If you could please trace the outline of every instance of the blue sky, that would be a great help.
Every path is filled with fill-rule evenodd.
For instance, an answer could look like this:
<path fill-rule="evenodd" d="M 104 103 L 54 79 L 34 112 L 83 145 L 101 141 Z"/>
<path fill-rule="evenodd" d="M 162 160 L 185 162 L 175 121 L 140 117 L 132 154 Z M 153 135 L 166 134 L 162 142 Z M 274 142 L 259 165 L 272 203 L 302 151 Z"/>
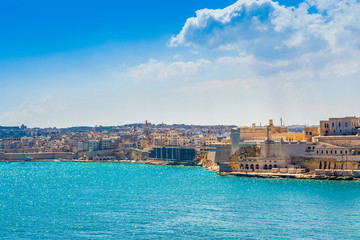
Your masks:
<path fill-rule="evenodd" d="M 23 1 L 5 0 L 0 3 L 0 87 L 0 125 L 16 125 L 25 124 L 31 127 L 62 127 L 86 125 L 116 125 L 120 123 L 142 122 L 146 120 L 155 123 L 223 124 L 249 125 L 253 122 L 264 124 L 270 117 L 278 122 L 281 116 L 286 124 L 318 124 L 319 120 L 334 116 L 358 115 L 360 96 L 357 92 L 359 86 L 360 44 L 360 3 L 354 0 L 317 0 L 295 1 L 247 0 L 199 1 L 109 1 Z"/>

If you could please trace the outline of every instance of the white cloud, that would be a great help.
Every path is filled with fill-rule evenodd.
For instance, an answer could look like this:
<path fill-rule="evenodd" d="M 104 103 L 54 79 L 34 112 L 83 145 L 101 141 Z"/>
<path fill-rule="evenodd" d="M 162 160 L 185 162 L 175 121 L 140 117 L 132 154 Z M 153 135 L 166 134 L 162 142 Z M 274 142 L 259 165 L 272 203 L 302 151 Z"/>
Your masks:
<path fill-rule="evenodd" d="M 203 69 L 211 65 L 210 61 L 203 59 L 199 59 L 195 61 L 190 61 L 186 62 L 182 61 L 166 62 L 158 61 L 151 58 L 148 63 L 142 64 L 129 69 L 124 73 L 121 74 L 122 77 L 128 78 L 139 82 L 144 81 L 162 81 L 177 78 L 175 79 L 180 79 L 189 80 L 193 76 L 200 72 Z"/>
<path fill-rule="evenodd" d="M 170 42 L 170 46 L 187 46 L 197 48 L 244 51 L 250 54 L 254 54 L 258 57 L 274 58 L 295 57 L 306 53 L 324 50 L 335 52 L 344 49 L 354 48 L 359 49 L 360 45 L 359 33 L 360 29 L 360 5 L 358 1 L 352 0 L 309 0 L 304 2 L 297 7 L 286 7 L 270 0 L 240 0 L 232 5 L 223 9 L 201 9 L 196 12 L 196 16 L 188 19 L 179 34 L 173 36 Z"/>

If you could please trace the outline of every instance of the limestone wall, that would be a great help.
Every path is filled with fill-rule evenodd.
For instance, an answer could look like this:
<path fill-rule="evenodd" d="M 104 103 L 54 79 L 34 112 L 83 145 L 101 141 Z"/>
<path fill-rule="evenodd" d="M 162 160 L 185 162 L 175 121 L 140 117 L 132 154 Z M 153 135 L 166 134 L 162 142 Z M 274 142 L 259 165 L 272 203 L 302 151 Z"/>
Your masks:
<path fill-rule="evenodd" d="M 5 153 L 1 155 L 0 154 L 0 159 L 5 160 L 11 161 L 14 160 L 23 160 L 28 157 L 33 159 L 34 160 L 54 159 L 72 159 L 73 157 L 73 153 L 64 152 L 60 152 L 56 153 L 52 152 L 53 153 Z"/>
<path fill-rule="evenodd" d="M 228 146 L 217 146 L 216 149 L 215 159 L 214 162 L 216 163 L 220 163 L 229 162 L 229 161 L 231 154 L 231 147 L 230 145 Z"/>
<path fill-rule="evenodd" d="M 314 159 L 308 158 L 292 158 L 292 162 L 295 164 L 308 169 L 308 170 L 323 169 L 335 169 L 352 170 L 356 170 L 360 169 L 360 166 L 358 162 L 342 161 L 343 162 L 336 161 L 336 159 L 329 158 L 325 159 L 325 158 L 318 159 L 312 158 Z"/>
<path fill-rule="evenodd" d="M 264 143 L 260 144 L 261 150 L 261 157 L 264 158 L 272 158 L 289 159 L 292 157 L 303 157 L 305 156 L 306 144 L 298 142 L 294 142 L 292 143 L 276 143 L 268 144 Z"/>
<path fill-rule="evenodd" d="M 360 136 L 318 136 L 313 138 L 315 142 L 321 142 L 335 145 L 339 146 L 348 147 L 359 147 L 360 145 Z"/>

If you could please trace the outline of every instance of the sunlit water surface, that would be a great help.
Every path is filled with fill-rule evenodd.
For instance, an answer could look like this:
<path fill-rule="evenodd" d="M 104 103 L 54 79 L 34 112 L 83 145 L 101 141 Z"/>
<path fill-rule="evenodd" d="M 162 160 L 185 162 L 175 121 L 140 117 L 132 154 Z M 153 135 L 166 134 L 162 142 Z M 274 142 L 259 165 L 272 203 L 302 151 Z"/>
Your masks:
<path fill-rule="evenodd" d="M 211 172 L 195 167 L 177 167 L 142 165 L 123 163 L 77 163 L 55 162 L 26 162 L 25 164 L 17 163 L 0 163 L 0 239 L 202 239 L 206 238 L 221 239 L 360 239 L 360 182 L 257 179 L 233 177 L 220 177 Z"/>

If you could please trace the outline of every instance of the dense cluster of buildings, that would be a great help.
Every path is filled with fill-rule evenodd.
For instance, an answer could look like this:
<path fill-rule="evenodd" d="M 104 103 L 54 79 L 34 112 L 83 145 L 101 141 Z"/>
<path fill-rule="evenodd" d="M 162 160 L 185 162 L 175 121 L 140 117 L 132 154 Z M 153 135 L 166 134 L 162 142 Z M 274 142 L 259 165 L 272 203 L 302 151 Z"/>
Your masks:
<path fill-rule="evenodd" d="M 73 159 L 105 160 L 126 159 L 156 160 L 180 162 L 194 162 L 195 159 L 212 163 L 216 165 L 226 165 L 233 171 L 276 171 L 282 169 L 298 169 L 295 171 L 328 170 L 334 170 L 338 169 L 351 170 L 360 169 L 360 125 L 358 117 L 346 117 L 342 118 L 331 118 L 320 122 L 319 126 L 301 127 L 297 126 L 296 131 L 285 126 L 276 126 L 271 119 L 268 125 L 260 126 L 253 124 L 249 127 L 221 126 L 170 125 L 162 124 L 155 125 L 147 122 L 113 127 L 78 127 L 62 129 L 50 128 L 46 129 L 21 127 L 0 127 L 0 159 L 12 159 L 36 156 L 36 158 L 43 156 L 60 156 Z M 55 155 L 59 152 L 63 155 Z"/>
<path fill-rule="evenodd" d="M 140 158 L 150 158 L 155 160 L 182 161 L 192 162 L 198 156 L 200 151 L 207 151 L 211 144 L 229 143 L 229 137 L 230 129 L 235 126 L 206 126 L 182 125 L 151 124 L 146 121 L 144 124 L 134 124 L 112 127 L 105 127 L 99 126 L 93 127 L 76 127 L 63 129 L 49 128 L 46 129 L 21 127 L 0 127 L 0 159 L 6 159 L 7 156 L 23 158 L 26 154 L 31 157 L 35 155 L 37 159 L 41 154 L 50 153 L 73 153 L 68 158 L 97 159 L 122 159 L 135 157 L 133 153 Z M 165 154 L 156 154 L 160 152 Z"/>

